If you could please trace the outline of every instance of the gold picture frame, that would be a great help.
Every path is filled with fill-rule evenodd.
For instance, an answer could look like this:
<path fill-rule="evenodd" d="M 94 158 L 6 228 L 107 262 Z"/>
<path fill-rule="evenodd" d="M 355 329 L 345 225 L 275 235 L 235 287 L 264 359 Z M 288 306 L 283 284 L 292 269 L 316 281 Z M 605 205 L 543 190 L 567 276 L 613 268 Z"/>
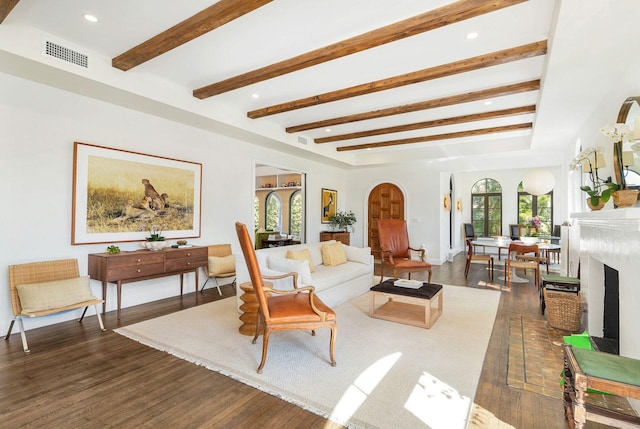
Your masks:
<path fill-rule="evenodd" d="M 321 211 L 321 220 L 322 224 L 329 224 L 331 217 L 333 217 L 337 211 L 337 191 L 329 189 L 322 188 Z"/>

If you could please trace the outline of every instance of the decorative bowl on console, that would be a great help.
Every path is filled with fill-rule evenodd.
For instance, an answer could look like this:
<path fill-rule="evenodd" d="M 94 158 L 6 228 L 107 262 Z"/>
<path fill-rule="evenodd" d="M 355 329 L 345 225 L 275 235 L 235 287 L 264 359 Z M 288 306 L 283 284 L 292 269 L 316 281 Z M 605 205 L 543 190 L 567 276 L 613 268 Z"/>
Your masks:
<path fill-rule="evenodd" d="M 168 244 L 168 242 L 164 241 L 147 241 L 142 243 L 143 247 L 144 247 L 149 250 L 155 251 L 164 249 Z"/>

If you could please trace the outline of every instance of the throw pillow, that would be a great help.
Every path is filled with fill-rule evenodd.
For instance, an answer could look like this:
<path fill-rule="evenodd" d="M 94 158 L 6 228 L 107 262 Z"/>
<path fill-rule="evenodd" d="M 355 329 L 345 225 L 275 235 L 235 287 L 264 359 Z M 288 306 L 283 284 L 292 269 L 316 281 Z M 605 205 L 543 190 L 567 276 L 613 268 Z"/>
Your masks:
<path fill-rule="evenodd" d="M 337 242 L 332 244 L 325 244 L 321 246 L 321 250 L 323 259 L 323 264 L 326 266 L 335 266 L 343 264 L 347 262 L 347 258 L 341 242 Z"/>
<path fill-rule="evenodd" d="M 92 294 L 89 285 L 89 276 L 45 282 L 17 285 L 16 287 L 20 300 L 23 312 L 28 313 L 60 308 L 96 299 Z"/>
<path fill-rule="evenodd" d="M 270 269 L 285 273 L 295 272 L 298 274 L 299 284 L 306 285 L 311 284 L 311 273 L 309 267 L 309 265 L 306 260 L 299 260 L 284 258 L 276 256 L 268 256 L 268 266 Z"/>
<path fill-rule="evenodd" d="M 235 272 L 235 255 L 229 255 L 221 257 L 211 256 L 208 257 L 208 268 L 209 274 L 226 274 Z"/>
<path fill-rule="evenodd" d="M 311 255 L 308 249 L 304 249 L 300 250 L 288 250 L 285 258 L 296 260 L 304 260 L 308 261 L 309 268 L 310 272 L 315 272 L 315 268 L 312 259 Z"/>
<path fill-rule="evenodd" d="M 347 260 L 350 261 L 362 263 L 367 265 L 371 264 L 371 248 L 369 247 L 362 248 L 351 246 L 343 245 L 343 248 L 347 257 Z"/>

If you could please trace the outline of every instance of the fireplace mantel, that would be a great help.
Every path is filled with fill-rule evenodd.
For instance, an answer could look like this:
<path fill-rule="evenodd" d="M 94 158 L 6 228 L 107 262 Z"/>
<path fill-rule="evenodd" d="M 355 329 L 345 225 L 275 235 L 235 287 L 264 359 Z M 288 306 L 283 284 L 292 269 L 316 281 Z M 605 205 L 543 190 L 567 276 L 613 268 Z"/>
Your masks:
<path fill-rule="evenodd" d="M 619 278 L 620 338 L 620 355 L 640 359 L 640 208 L 633 207 L 622 209 L 605 210 L 571 214 L 579 234 L 579 255 L 581 271 L 581 287 L 585 295 L 587 314 L 587 329 L 591 336 L 603 336 L 604 264 L 618 271 Z"/>

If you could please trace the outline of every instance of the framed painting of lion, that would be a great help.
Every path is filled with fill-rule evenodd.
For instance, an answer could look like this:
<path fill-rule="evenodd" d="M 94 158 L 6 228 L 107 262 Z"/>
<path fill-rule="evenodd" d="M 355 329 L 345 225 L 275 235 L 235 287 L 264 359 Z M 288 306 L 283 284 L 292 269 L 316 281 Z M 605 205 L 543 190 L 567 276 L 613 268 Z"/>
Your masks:
<path fill-rule="evenodd" d="M 74 150 L 72 220 L 72 244 L 83 244 L 137 241 L 144 241 L 152 229 L 166 239 L 200 237 L 201 225 L 201 190 L 202 164 L 78 142 L 74 142 Z"/>

